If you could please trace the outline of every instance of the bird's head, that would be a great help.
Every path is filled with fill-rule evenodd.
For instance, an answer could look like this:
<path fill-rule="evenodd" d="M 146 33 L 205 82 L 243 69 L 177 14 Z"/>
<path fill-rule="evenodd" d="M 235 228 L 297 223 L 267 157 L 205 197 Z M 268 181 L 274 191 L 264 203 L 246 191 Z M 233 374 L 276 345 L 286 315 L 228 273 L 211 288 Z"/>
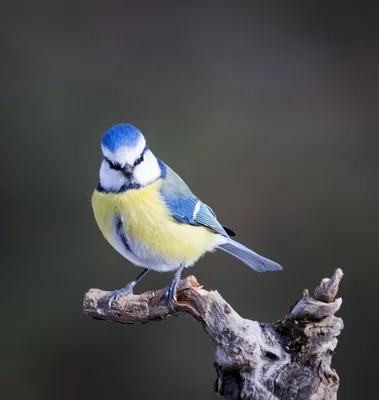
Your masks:
<path fill-rule="evenodd" d="M 130 188 L 138 188 L 143 187 L 153 182 L 161 176 L 161 169 L 157 159 L 150 150 L 147 145 L 144 137 L 140 131 L 132 125 L 124 124 L 120 124 L 110 128 L 103 136 L 101 144 L 103 159 L 100 170 L 100 186 L 107 191 L 116 192 Z"/>

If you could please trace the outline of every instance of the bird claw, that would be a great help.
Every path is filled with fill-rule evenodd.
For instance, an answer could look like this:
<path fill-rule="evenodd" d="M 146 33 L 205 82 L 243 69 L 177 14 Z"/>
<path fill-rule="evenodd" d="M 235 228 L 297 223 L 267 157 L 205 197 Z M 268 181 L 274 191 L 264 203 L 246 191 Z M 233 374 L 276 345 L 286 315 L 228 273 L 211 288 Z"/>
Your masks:
<path fill-rule="evenodd" d="M 106 304 L 106 312 L 108 312 L 111 310 L 113 302 L 117 301 L 120 297 L 121 297 L 128 294 L 133 294 L 133 286 L 135 285 L 128 285 L 124 287 L 124 288 L 112 291 L 107 295 L 105 300 Z"/>
<path fill-rule="evenodd" d="M 175 304 L 177 300 L 176 293 L 176 285 L 170 284 L 166 291 L 165 295 L 166 299 L 167 305 L 170 311 L 173 312 L 175 311 Z"/>
<path fill-rule="evenodd" d="M 185 264 L 181 264 L 181 265 L 176 272 L 172 281 L 168 287 L 166 291 L 166 297 L 167 305 L 169 309 L 170 312 L 175 312 L 175 304 L 177 301 L 176 293 L 182 271 L 185 266 L 183 265 Z"/>

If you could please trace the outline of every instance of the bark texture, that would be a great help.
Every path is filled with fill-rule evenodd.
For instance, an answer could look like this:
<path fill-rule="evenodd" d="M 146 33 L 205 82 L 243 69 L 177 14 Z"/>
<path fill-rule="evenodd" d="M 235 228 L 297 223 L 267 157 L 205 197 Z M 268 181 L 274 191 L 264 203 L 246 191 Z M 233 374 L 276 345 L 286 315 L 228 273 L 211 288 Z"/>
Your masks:
<path fill-rule="evenodd" d="M 137 295 L 126 295 L 115 302 L 109 312 L 105 311 L 104 298 L 109 293 L 98 289 L 92 289 L 85 295 L 83 307 L 85 313 L 93 318 L 128 324 L 142 323 L 167 319 L 175 312 L 186 312 L 203 325 L 205 331 L 216 345 L 215 364 L 217 377 L 214 387 L 215 391 L 228 400 L 250 399 L 259 400 L 273 400 L 277 399 L 294 400 L 333 400 L 337 398 L 339 378 L 335 370 L 331 368 L 331 359 L 337 344 L 337 337 L 343 328 L 343 321 L 334 315 L 340 308 L 343 299 L 336 297 L 340 281 L 343 275 L 342 270 L 337 269 L 331 279 L 325 278 L 315 290 L 312 298 L 305 289 L 301 299 L 297 301 L 282 321 L 268 324 L 242 318 L 221 296 L 217 291 L 207 291 L 201 287 L 193 275 L 181 281 L 177 293 L 177 301 L 174 312 L 167 307 L 165 299 L 165 289 L 153 290 Z"/>

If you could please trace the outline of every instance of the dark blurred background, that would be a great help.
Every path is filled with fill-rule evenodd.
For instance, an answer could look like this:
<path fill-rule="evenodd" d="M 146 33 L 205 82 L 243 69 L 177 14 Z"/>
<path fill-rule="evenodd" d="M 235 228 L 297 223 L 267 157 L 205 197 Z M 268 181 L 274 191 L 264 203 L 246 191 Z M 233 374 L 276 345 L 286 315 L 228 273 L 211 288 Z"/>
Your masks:
<path fill-rule="evenodd" d="M 89 288 L 116 289 L 130 281 L 139 271 L 121 257 L 104 241 L 92 215 L 90 197 L 98 178 L 101 136 L 108 127 L 119 122 L 133 123 L 144 132 L 152 149 L 187 181 L 197 195 L 214 208 L 222 222 L 236 230 L 241 242 L 284 265 L 282 273 L 258 274 L 223 253 L 208 255 L 186 274 L 193 273 L 206 288 L 218 290 L 245 317 L 269 322 L 282 318 L 305 287 L 312 289 L 339 266 L 345 273 L 340 293 L 344 300 L 340 315 L 346 323 L 332 364 L 341 376 L 340 399 L 361 399 L 363 382 L 366 396 L 376 387 L 378 323 L 377 309 L 379 164 L 378 143 L 379 79 L 378 28 L 376 11 L 357 2 L 354 8 L 323 2 L 296 2 L 210 1 L 187 4 L 159 1 L 66 1 L 19 1 L 3 4 L 0 18 L 1 46 L 1 156 L 2 252 L 0 292 L 2 308 L 0 373 L 1 399 L 127 399 L 214 399 L 213 346 L 198 324 L 183 316 L 161 323 L 130 327 L 94 321 L 82 314 L 82 297 Z M 172 277 L 153 273 L 141 282 L 136 291 L 165 286 Z"/>

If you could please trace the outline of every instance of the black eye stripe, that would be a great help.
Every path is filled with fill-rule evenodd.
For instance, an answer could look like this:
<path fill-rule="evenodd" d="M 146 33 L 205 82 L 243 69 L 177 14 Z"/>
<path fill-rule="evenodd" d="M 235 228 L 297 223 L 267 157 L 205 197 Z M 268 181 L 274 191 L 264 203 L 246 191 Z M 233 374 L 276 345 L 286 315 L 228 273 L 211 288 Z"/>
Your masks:
<path fill-rule="evenodd" d="M 107 163 L 111 169 L 122 171 L 123 167 L 120 164 L 112 162 L 112 161 L 107 158 L 108 157 L 103 156 L 103 158 Z M 133 167 L 134 167 L 140 164 L 144 161 L 144 156 L 147 150 L 148 150 L 148 146 L 146 145 L 140 156 L 134 163 Z"/>
<path fill-rule="evenodd" d="M 106 157 L 104 157 L 104 159 L 107 163 L 111 169 L 120 170 L 122 170 L 122 168 L 120 164 L 114 163 L 111 161 Z"/>
<path fill-rule="evenodd" d="M 135 161 L 134 166 L 134 167 L 138 165 L 144 161 L 144 156 L 146 152 L 148 149 L 147 145 L 146 145 L 139 158 Z"/>
<path fill-rule="evenodd" d="M 135 162 L 134 165 L 135 166 L 139 165 L 142 161 L 143 163 L 144 157 L 143 153 Z"/>

